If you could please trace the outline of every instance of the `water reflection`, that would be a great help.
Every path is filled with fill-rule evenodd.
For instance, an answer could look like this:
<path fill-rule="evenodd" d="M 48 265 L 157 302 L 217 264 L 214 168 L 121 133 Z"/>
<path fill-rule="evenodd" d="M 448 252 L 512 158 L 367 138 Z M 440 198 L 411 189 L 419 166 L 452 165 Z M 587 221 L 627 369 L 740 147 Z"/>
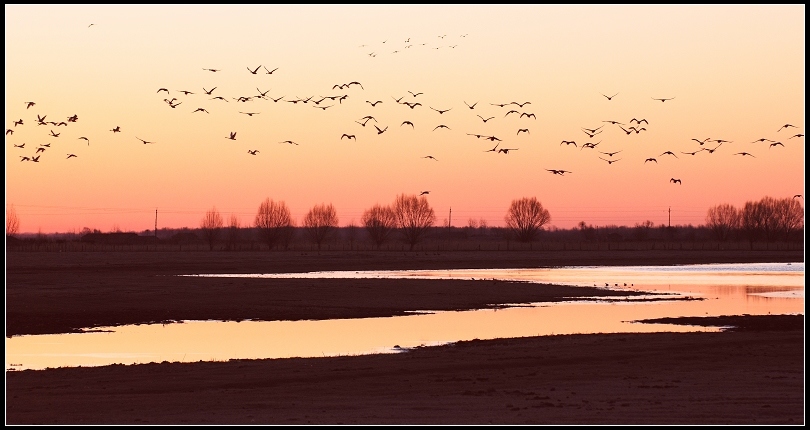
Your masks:
<path fill-rule="evenodd" d="M 679 300 L 647 301 L 637 297 L 535 304 L 531 306 L 459 312 L 439 312 L 396 317 L 315 321 L 229 322 L 207 321 L 99 328 L 93 333 L 21 336 L 6 339 L 6 369 L 41 369 L 52 367 L 164 362 L 224 361 L 234 358 L 278 358 L 393 353 L 422 345 L 428 346 L 464 340 L 583 333 L 716 331 L 716 328 L 638 323 L 633 321 L 665 317 L 755 314 L 804 314 L 804 263 L 789 265 L 711 265 L 664 267 L 587 267 L 544 269 L 518 269 L 368 272 L 328 272 L 293 274 L 210 275 L 197 276 L 250 277 L 370 278 L 498 279 L 637 290 L 671 294 L 673 298 L 696 297 L 704 300 Z"/>

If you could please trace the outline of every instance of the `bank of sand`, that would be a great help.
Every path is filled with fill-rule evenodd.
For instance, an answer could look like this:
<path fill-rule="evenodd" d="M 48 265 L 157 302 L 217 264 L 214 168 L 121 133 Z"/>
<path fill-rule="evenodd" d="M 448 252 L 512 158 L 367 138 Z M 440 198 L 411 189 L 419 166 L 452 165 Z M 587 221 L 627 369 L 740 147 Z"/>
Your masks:
<path fill-rule="evenodd" d="M 691 324 L 734 325 L 740 329 L 723 333 L 574 335 L 464 342 L 442 347 L 420 348 L 399 354 L 350 357 L 236 361 L 216 363 L 176 363 L 6 372 L 6 424 L 459 424 L 804 424 L 804 315 L 790 316 L 739 317 L 721 321 L 685 321 Z M 336 270 L 429 269 L 587 265 L 653 265 L 748 262 L 803 262 L 803 252 L 714 252 L 692 251 L 628 252 L 571 252 L 325 253 L 146 253 L 8 253 L 6 263 L 6 334 L 59 333 L 92 326 L 195 319 L 296 319 L 349 318 L 394 315 L 421 309 L 475 309 L 492 304 L 553 301 L 571 294 L 570 288 L 495 281 L 254 279 L 177 277 L 170 275 L 204 273 L 256 273 Z M 593 294 L 626 294 L 593 289 Z"/>

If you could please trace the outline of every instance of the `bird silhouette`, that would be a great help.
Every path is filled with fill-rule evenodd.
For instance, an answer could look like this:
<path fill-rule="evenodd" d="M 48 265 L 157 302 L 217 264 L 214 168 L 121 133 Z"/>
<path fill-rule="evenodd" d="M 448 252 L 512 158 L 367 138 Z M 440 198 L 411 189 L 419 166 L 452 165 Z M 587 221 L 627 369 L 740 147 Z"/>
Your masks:
<path fill-rule="evenodd" d="M 178 90 L 178 92 L 185 94 L 183 95 L 196 94 L 192 92 L 191 91 L 183 90 L 182 90 Z"/>
<path fill-rule="evenodd" d="M 395 98 L 392 95 L 392 99 L 394 99 L 398 104 L 402 104 L 401 101 L 404 97 L 405 96 L 400 97 L 399 99 Z"/>
<path fill-rule="evenodd" d="M 377 130 L 378 134 L 381 134 L 385 132 L 388 128 L 388 126 L 387 126 L 383 129 L 381 129 L 375 125 L 374 126 Z"/>
<path fill-rule="evenodd" d="M 278 71 L 278 67 L 274 69 L 271 71 L 266 68 L 267 67 L 262 66 L 265 70 L 267 75 L 268 74 L 273 74 L 277 69 Z"/>
<path fill-rule="evenodd" d="M 642 131 L 646 131 L 646 128 L 642 127 L 640 128 L 638 128 L 631 126 L 627 128 L 630 130 L 635 131 L 636 134 L 640 133 Z"/>
<path fill-rule="evenodd" d="M 214 97 L 210 100 L 216 100 L 214 99 L 222 100 L 228 102 L 228 100 L 221 96 L 217 96 L 215 97 Z"/>
<path fill-rule="evenodd" d="M 71 159 L 69 158 L 77 157 L 76 155 L 71 153 L 72 154 L 67 154 L 66 160 L 67 159 Z"/>
<path fill-rule="evenodd" d="M 239 113 L 245 114 L 252 117 L 252 116 L 256 114 L 260 114 L 261 113 L 253 112 L 242 112 L 240 111 Z"/>
<path fill-rule="evenodd" d="M 406 125 L 406 124 L 412 126 L 410 127 L 415 128 L 413 123 L 411 121 L 407 121 L 407 120 L 402 122 L 401 126 Z"/>
<path fill-rule="evenodd" d="M 682 154 L 695 155 L 699 152 L 703 151 L 701 150 L 703 149 L 692 152 L 681 152 Z"/>
<path fill-rule="evenodd" d="M 341 135 L 341 141 L 344 137 L 351 140 L 351 139 L 355 139 L 356 141 L 356 136 L 352 134 L 353 135 L 350 135 L 345 133 Z"/>
<path fill-rule="evenodd" d="M 801 134 L 796 134 L 790 137 L 789 139 L 791 139 L 795 137 L 800 137 L 798 138 L 804 137 L 804 134 L 799 133 Z"/>
<path fill-rule="evenodd" d="M 585 148 L 596 149 L 594 148 L 602 142 L 600 141 L 596 143 L 587 142 L 580 147 L 580 151 L 581 150 Z"/>
<path fill-rule="evenodd" d="M 197 108 L 196 110 L 191 113 L 199 112 L 197 111 L 202 112 L 209 113 L 206 109 L 202 108 Z"/>
<path fill-rule="evenodd" d="M 266 96 L 269 91 L 269 90 L 262 92 L 257 86 L 257 90 L 259 93 L 260 94 L 256 97 L 265 98 L 266 98 Z"/>
<path fill-rule="evenodd" d="M 513 104 L 518 106 L 522 108 L 524 106 L 528 104 L 530 104 L 532 103 L 528 101 L 521 103 L 513 101 L 509 104 Z"/>
<path fill-rule="evenodd" d="M 14 126 L 16 127 L 18 125 L 23 125 L 23 119 L 21 119 L 17 121 L 16 119 L 14 122 Z"/>
<path fill-rule="evenodd" d="M 203 89 L 206 95 L 211 95 L 212 93 L 217 87 L 214 87 L 210 90 L 206 90 L 203 86 Z"/>
<path fill-rule="evenodd" d="M 39 162 L 40 156 L 38 155 L 33 157 L 29 160 L 35 162 Z"/>
<path fill-rule="evenodd" d="M 510 150 L 511 151 L 517 150 L 520 148 L 502 148 L 498 150 L 498 153 L 501 153 L 508 154 Z"/>
<path fill-rule="evenodd" d="M 270 99 L 277 103 L 278 102 L 283 99 L 284 96 L 282 96 L 276 99 L 271 97 Z"/>
<path fill-rule="evenodd" d="M 450 128 L 448 126 L 441 124 L 437 126 L 432 130 L 434 131 L 439 128 L 447 128 L 449 130 Z"/>
<path fill-rule="evenodd" d="M 616 96 L 619 93 L 617 93 L 612 96 L 608 96 L 604 94 L 599 93 L 602 95 L 608 99 L 608 100 L 612 100 L 612 98 Z"/>
<path fill-rule="evenodd" d="M 256 68 L 257 69 L 251 70 L 248 66 L 247 68 L 250 72 L 250 73 L 255 75 L 259 69 L 259 68 L 263 67 L 261 65 Z"/>
<path fill-rule="evenodd" d="M 634 131 L 632 130 L 628 130 L 626 129 L 620 125 L 619 127 L 628 135 L 629 135 Z M 633 128 L 632 126 L 631 128 Z"/>
<path fill-rule="evenodd" d="M 645 124 L 649 124 L 647 120 L 643 118 L 641 119 L 632 118 L 629 122 L 632 124 L 634 122 L 640 125 L 643 121 Z"/>
<path fill-rule="evenodd" d="M 31 108 L 29 107 L 35 106 L 36 103 L 34 102 L 24 102 L 26 105 L 26 109 Z"/>
<path fill-rule="evenodd" d="M 520 112 L 516 110 L 511 110 L 507 112 L 504 116 L 505 117 L 512 113 L 519 114 L 520 114 Z"/>
<path fill-rule="evenodd" d="M 60 137 L 58 136 L 62 133 L 54 133 L 54 132 L 52 129 L 50 132 L 53 137 Z"/>
<path fill-rule="evenodd" d="M 5 135 L 9 135 L 9 134 L 13 135 L 14 131 L 13 129 L 7 129 L 5 133 Z M 53 133 L 53 131 L 50 132 Z"/>
<path fill-rule="evenodd" d="M 796 126 L 791 124 L 785 124 L 778 130 L 776 131 L 778 132 L 785 128 L 789 128 L 791 127 L 796 128 Z"/>
<path fill-rule="evenodd" d="M 490 103 L 490 104 L 495 106 L 504 107 L 509 104 L 512 104 L 510 103 L 505 103 L 501 104 L 495 103 Z"/>
<path fill-rule="evenodd" d="M 412 103 L 406 102 L 401 103 L 404 104 L 408 106 L 409 108 L 413 109 L 417 106 L 421 106 L 421 103 L 416 102 Z"/>
<path fill-rule="evenodd" d="M 377 106 L 375 105 L 381 103 L 383 102 L 379 100 L 378 101 L 372 102 L 367 100 L 366 102 L 370 104 L 373 107 Z"/>
<path fill-rule="evenodd" d="M 693 140 L 697 142 L 702 146 L 703 145 L 708 141 L 711 139 L 709 138 L 707 138 L 703 140 L 702 141 L 694 138 L 690 139 Z"/>
<path fill-rule="evenodd" d="M 777 145 L 784 147 L 784 144 L 781 142 L 774 142 L 769 145 L 769 149 L 774 146 L 778 146 Z"/>
<path fill-rule="evenodd" d="M 282 141 L 278 143 L 286 143 L 290 144 L 299 145 L 299 144 L 293 141 L 289 140 L 284 140 L 286 141 Z"/>
<path fill-rule="evenodd" d="M 497 152 L 497 149 L 499 145 L 499 144 L 500 143 L 496 144 L 496 146 L 491 149 L 484 151 L 482 152 Z"/>
<path fill-rule="evenodd" d="M 581 130 L 589 136 L 589 138 L 593 138 L 596 134 L 600 134 L 601 132 L 602 131 L 596 132 L 589 132 L 589 131 L 585 129 Z"/>
<path fill-rule="evenodd" d="M 430 107 L 432 110 L 436 111 L 441 114 L 447 112 L 452 109 L 452 108 L 444 110 L 437 109 Z"/>
<path fill-rule="evenodd" d="M 502 140 L 494 136 L 482 136 L 491 141 L 495 141 L 496 140 L 500 142 Z"/>
<path fill-rule="evenodd" d="M 347 87 L 353 85 L 357 85 L 361 87 L 361 89 L 365 89 L 364 88 L 360 83 L 356 81 L 352 81 L 347 84 L 346 83 Z"/>
<path fill-rule="evenodd" d="M 229 136 L 224 138 L 227 138 L 225 139 L 236 140 L 236 136 L 237 132 L 230 132 Z"/>
<path fill-rule="evenodd" d="M 436 158 L 430 155 L 427 156 L 425 156 L 421 158 L 431 159 L 437 161 L 439 161 Z"/>
<path fill-rule="evenodd" d="M 679 179 L 671 178 L 670 181 L 672 183 L 682 184 L 682 181 Z"/>
<path fill-rule="evenodd" d="M 335 105 L 329 105 L 327 106 L 313 106 L 314 108 L 318 108 L 324 110 L 324 111 L 329 108 Z"/>
<path fill-rule="evenodd" d="M 566 173 L 572 173 L 574 172 L 564 170 L 552 169 L 545 169 L 548 171 L 554 174 L 563 176 Z"/>
<path fill-rule="evenodd" d="M 733 154 L 734 155 L 750 156 L 756 158 L 756 157 L 751 154 L 747 152 L 741 152 Z"/>
<path fill-rule="evenodd" d="M 21 160 L 21 162 L 24 161 L 31 161 L 31 158 L 26 156 L 20 156 Z"/>
<path fill-rule="evenodd" d="M 666 101 L 674 99 L 675 97 L 671 98 L 651 98 L 654 100 L 662 101 L 662 103 Z"/>
<path fill-rule="evenodd" d="M 726 143 L 732 143 L 732 141 L 729 141 L 721 139 L 714 139 L 713 141 L 719 144 Z"/>
<path fill-rule="evenodd" d="M 620 159 L 605 159 L 601 157 L 598 157 L 601 159 L 607 162 L 608 162 L 609 165 L 613 163 L 622 160 Z"/>
<path fill-rule="evenodd" d="M 794 198 L 802 198 L 802 195 L 801 194 L 797 194 L 792 197 Z"/>
<path fill-rule="evenodd" d="M 421 92 L 418 92 L 416 93 L 409 91 L 408 92 L 414 97 L 415 97 L 424 93 Z"/>
<path fill-rule="evenodd" d="M 222 71 L 220 70 L 222 69 L 217 69 L 203 68 L 203 70 L 214 72 Z"/>
<path fill-rule="evenodd" d="M 767 141 L 769 142 L 773 142 L 775 141 L 765 138 L 760 138 L 750 143 L 763 142 Z"/>
<path fill-rule="evenodd" d="M 679 158 L 671 151 L 666 151 L 659 155 L 660 156 L 667 155 L 671 155 L 677 158 Z"/>
<path fill-rule="evenodd" d="M 252 155 L 258 155 L 256 154 L 260 152 L 259 150 L 248 150 L 247 152 Z"/>
<path fill-rule="evenodd" d="M 159 88 L 157 91 L 158 94 L 160 91 L 164 91 L 168 93 L 166 94 L 169 94 L 169 90 L 166 88 Z"/>
<path fill-rule="evenodd" d="M 520 118 L 521 118 L 525 116 L 528 118 L 532 118 L 536 119 L 536 117 L 534 113 L 527 113 L 525 112 L 520 114 Z"/>
<path fill-rule="evenodd" d="M 478 102 L 475 102 L 475 103 L 471 105 L 469 104 L 465 101 L 464 100 L 465 106 L 466 104 L 468 108 L 472 110 L 473 109 L 474 109 Z"/>
<path fill-rule="evenodd" d="M 87 141 L 87 145 L 89 146 L 89 139 L 86 137 L 80 137 L 77 139 L 82 139 Z"/>
<path fill-rule="evenodd" d="M 645 164 L 649 161 L 653 161 L 653 162 L 657 163 L 657 159 L 653 158 L 648 158 L 645 160 Z"/>
<path fill-rule="evenodd" d="M 136 137 L 137 139 L 143 142 L 143 144 L 152 143 L 156 143 L 154 142 L 147 141 L 137 137 L 136 135 Z"/>
<path fill-rule="evenodd" d="M 19 145 L 15 144 L 14 143 L 14 147 L 20 148 L 24 148 L 25 147 L 25 143 L 23 143 Z"/>
<path fill-rule="evenodd" d="M 588 132 L 586 133 L 594 134 L 602 128 L 604 127 L 604 125 L 594 129 L 590 129 L 581 127 L 582 130 Z"/>
<path fill-rule="evenodd" d="M 519 135 L 520 132 L 524 132 L 528 134 L 530 134 L 530 133 L 529 129 L 523 128 L 522 129 L 518 129 L 516 134 Z"/>
<path fill-rule="evenodd" d="M 718 146 L 712 149 L 704 148 L 701 149 L 704 151 L 706 151 L 712 154 L 723 144 L 721 142 Z"/>
<path fill-rule="evenodd" d="M 429 194 L 431 192 L 429 191 L 422 191 L 420 194 L 420 196 Z"/>
<path fill-rule="evenodd" d="M 560 146 L 562 146 L 564 144 L 569 145 L 573 144 L 576 148 L 577 146 L 577 145 L 575 141 L 571 141 L 563 140 L 562 142 L 561 140 Z"/>
<path fill-rule="evenodd" d="M 485 123 L 489 120 L 496 118 L 494 117 L 484 118 L 480 115 L 476 115 Z"/>
<path fill-rule="evenodd" d="M 611 120 L 607 120 L 605 121 L 601 121 L 603 122 L 610 123 L 614 125 L 623 125 L 625 124 L 615 121 Z"/>
<path fill-rule="evenodd" d="M 38 147 L 36 151 L 34 152 L 36 153 L 45 152 L 46 150 L 46 148 L 42 147 Z"/>
<path fill-rule="evenodd" d="M 121 126 L 116 126 L 116 127 L 110 130 L 111 131 L 115 133 L 120 132 L 121 132 L 120 127 Z"/>

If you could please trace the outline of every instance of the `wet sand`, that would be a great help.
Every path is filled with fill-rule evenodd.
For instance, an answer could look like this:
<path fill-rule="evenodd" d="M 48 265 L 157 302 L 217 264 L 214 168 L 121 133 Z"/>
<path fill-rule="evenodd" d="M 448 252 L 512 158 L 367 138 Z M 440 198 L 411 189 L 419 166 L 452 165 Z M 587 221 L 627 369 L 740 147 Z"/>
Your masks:
<path fill-rule="evenodd" d="M 720 333 L 572 335 L 464 342 L 446 346 L 416 349 L 397 354 L 348 357 L 157 364 L 6 372 L 6 424 L 613 424 L 804 424 L 804 315 L 794 316 L 739 316 L 727 321 L 683 321 L 690 324 L 735 325 L 739 329 Z M 423 309 L 476 309 L 495 303 L 520 303 L 558 300 L 570 293 L 570 287 L 533 288 L 525 283 L 492 281 L 255 279 L 175 277 L 170 275 L 205 273 L 255 273 L 348 270 L 553 267 L 571 265 L 653 265 L 748 262 L 803 262 L 803 252 L 768 251 L 746 252 L 665 251 L 655 252 L 569 252 L 326 253 L 220 252 L 7 253 L 6 266 L 6 335 L 69 332 L 85 327 L 191 319 L 307 319 L 388 316 Z M 595 289 L 593 294 L 632 294 Z"/>

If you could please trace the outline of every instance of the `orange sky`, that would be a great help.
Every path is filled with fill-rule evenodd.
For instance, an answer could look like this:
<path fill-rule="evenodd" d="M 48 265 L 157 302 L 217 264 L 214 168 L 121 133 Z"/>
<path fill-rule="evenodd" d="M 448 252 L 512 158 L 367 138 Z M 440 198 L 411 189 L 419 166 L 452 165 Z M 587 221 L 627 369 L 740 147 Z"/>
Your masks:
<path fill-rule="evenodd" d="M 298 224 L 313 205 L 332 202 L 342 224 L 359 223 L 363 211 L 377 203 L 391 203 L 397 194 L 426 192 L 441 225 L 452 210 L 452 226 L 466 226 L 470 217 L 498 227 L 512 199 L 535 196 L 551 213 L 551 226 L 569 229 L 581 221 L 596 225 L 667 224 L 670 207 L 672 224 L 703 224 L 709 206 L 804 194 L 804 139 L 804 135 L 805 5 L 749 6 L 546 6 L 540 5 L 474 6 L 384 5 L 370 6 L 109 6 L 5 5 L 6 130 L 6 200 L 20 217 L 21 232 L 65 232 L 89 229 L 139 231 L 153 228 L 156 208 L 159 227 L 197 227 L 206 210 L 214 206 L 225 216 L 236 213 L 243 225 L 250 225 L 263 199 L 285 200 Z M 629 128 L 631 118 L 646 119 L 643 132 L 626 134 L 614 120 Z M 710 154 L 717 142 L 696 143 L 707 138 L 729 141 Z M 376 118 L 362 127 L 357 121 L 369 114 Z M 514 152 L 486 152 L 497 144 Z M 411 109 L 393 99 L 422 103 Z M 582 130 L 599 128 L 593 139 Z M 340 139 L 343 133 L 356 135 L 356 140 Z M 356 80 L 362 85 L 333 88 Z M 39 163 L 20 160 L 40 155 Z M 548 169 L 571 171 L 561 176 Z M 175 98 L 175 109 L 163 100 Z M 474 137 L 495 136 L 500 142 Z"/>

